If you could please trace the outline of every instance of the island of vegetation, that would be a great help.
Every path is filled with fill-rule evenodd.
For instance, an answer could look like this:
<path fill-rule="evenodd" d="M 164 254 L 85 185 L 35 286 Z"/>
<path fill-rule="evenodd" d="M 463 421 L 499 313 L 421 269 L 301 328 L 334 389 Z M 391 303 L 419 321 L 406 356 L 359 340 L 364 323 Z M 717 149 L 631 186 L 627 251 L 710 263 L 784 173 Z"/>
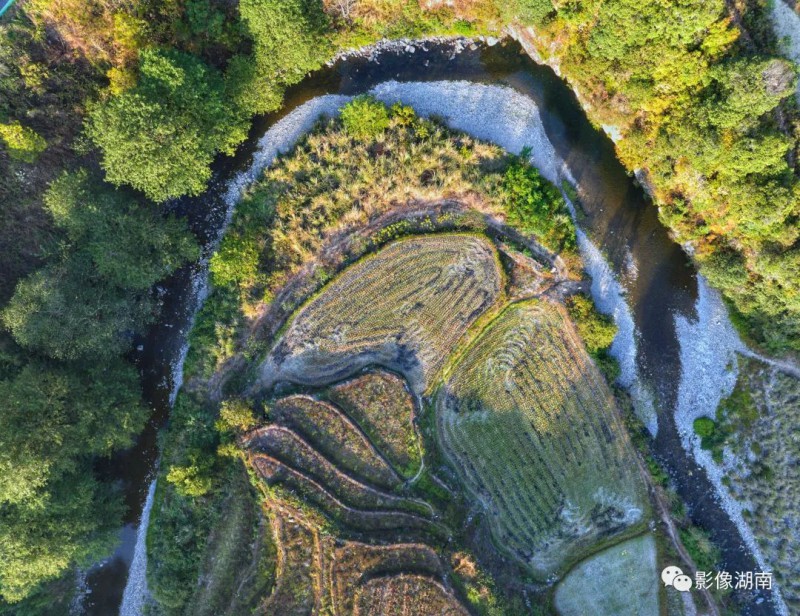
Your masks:
<path fill-rule="evenodd" d="M 326 120 L 249 188 L 215 254 L 204 254 L 185 216 L 187 204 L 214 184 L 214 162 L 246 141 L 253 116 L 280 110 L 287 89 L 341 54 L 386 39 L 511 36 L 568 82 L 593 124 L 612 135 L 619 159 L 648 191 L 662 219 L 712 286 L 721 291 L 733 322 L 755 356 L 741 359 L 737 385 L 720 406 L 695 422 L 698 443 L 723 470 L 727 487 L 761 523 L 756 537 L 792 610 L 800 605 L 794 562 L 798 480 L 788 433 L 797 415 L 797 354 L 800 350 L 800 271 L 797 78 L 761 0 L 643 3 L 630 0 L 18 0 L 0 20 L 0 538 L 0 614 L 68 614 L 76 575 L 106 557 L 117 542 L 124 506 L 119 485 L 102 471 L 102 461 L 131 446 L 151 416 L 132 359 L 145 331 L 163 315 L 162 283 L 197 259 L 209 259 L 212 291 L 191 330 L 184 385 L 160 442 L 162 454 L 147 543 L 152 613 L 412 612 L 422 603 L 442 613 L 581 613 L 588 604 L 623 614 L 631 602 L 683 614 L 673 595 L 648 587 L 660 565 L 680 557 L 712 569 L 720 553 L 691 523 L 614 383 L 618 368 L 607 352 L 615 330 L 588 299 L 564 187 L 550 185 L 526 160 L 419 117 L 410 108 L 357 97 L 336 120 Z M 646 565 L 629 585 L 585 586 L 597 567 L 629 571 L 631 554 Z"/>

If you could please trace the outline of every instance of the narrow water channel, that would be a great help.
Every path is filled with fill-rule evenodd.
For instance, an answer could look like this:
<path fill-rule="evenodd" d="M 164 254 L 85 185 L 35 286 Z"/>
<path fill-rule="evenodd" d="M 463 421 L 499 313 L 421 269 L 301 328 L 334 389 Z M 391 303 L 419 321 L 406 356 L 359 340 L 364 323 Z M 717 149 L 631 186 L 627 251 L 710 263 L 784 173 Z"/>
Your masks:
<path fill-rule="evenodd" d="M 639 370 L 658 405 L 658 428 L 654 450 L 676 481 L 680 494 L 688 502 L 691 519 L 711 532 L 722 547 L 726 570 L 757 570 L 755 563 L 742 544 L 737 529 L 713 498 L 714 488 L 683 448 L 672 418 L 680 379 L 680 350 L 674 324 L 676 315 L 693 320 L 698 288 L 695 273 L 679 245 L 672 241 L 658 220 L 655 207 L 618 162 L 610 139 L 590 125 L 572 92 L 549 68 L 534 64 L 514 42 L 490 47 L 469 45 L 457 55 L 451 45 L 428 43 L 409 49 L 388 49 L 370 58 L 350 57 L 314 74 L 288 92 L 282 112 L 256 119 L 248 140 L 233 158 L 218 159 L 211 188 L 202 197 L 181 200 L 171 205 L 177 213 L 185 213 L 209 253 L 224 227 L 227 208 L 223 198 L 228 180 L 250 165 L 259 137 L 280 118 L 311 98 L 328 93 L 357 94 L 387 80 L 408 81 L 462 80 L 510 86 L 535 101 L 549 139 L 577 182 L 584 230 L 594 245 L 599 246 L 624 290 L 636 326 Z M 101 470 L 122 483 L 129 509 L 117 551 L 108 561 L 90 571 L 86 580 L 90 590 L 82 608 L 85 615 L 117 614 L 133 556 L 140 516 L 158 459 L 157 431 L 168 419 L 170 405 L 180 384 L 180 371 L 187 333 L 203 292 L 204 268 L 201 263 L 183 269 L 163 285 L 164 316 L 140 343 L 135 357 L 142 374 L 146 399 L 153 409 L 153 417 L 134 448 L 116 457 Z M 768 602 L 757 605 L 752 597 L 745 597 L 747 615 L 774 614 Z"/>

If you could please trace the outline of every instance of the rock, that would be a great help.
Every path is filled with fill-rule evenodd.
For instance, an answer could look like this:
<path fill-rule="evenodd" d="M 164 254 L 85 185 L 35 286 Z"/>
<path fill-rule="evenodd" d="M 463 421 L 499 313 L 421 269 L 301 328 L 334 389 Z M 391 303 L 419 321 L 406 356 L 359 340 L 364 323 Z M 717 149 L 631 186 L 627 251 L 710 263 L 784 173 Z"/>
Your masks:
<path fill-rule="evenodd" d="M 489 36 L 485 39 L 487 46 L 492 47 L 498 44 L 499 43 L 499 39 L 493 36 Z"/>

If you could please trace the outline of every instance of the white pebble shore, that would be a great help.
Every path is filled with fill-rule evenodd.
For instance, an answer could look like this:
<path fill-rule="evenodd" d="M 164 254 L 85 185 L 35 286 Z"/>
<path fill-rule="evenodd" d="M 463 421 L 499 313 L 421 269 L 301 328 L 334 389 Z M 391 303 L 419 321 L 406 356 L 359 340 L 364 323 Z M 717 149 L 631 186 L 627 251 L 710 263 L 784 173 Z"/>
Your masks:
<path fill-rule="evenodd" d="M 682 316 L 676 316 L 675 325 L 680 347 L 681 373 L 675 419 L 683 447 L 692 454 L 699 465 L 703 467 L 716 490 L 717 500 L 733 521 L 761 570 L 771 571 L 750 527 L 742 516 L 743 504 L 734 498 L 722 482 L 725 472 L 724 466 L 713 461 L 710 451 L 701 449 L 699 437 L 694 433 L 693 423 L 698 417 L 705 416 L 713 418 L 720 401 L 734 390 L 738 374 L 737 356 L 747 350 L 730 321 L 727 310 L 718 291 L 710 287 L 703 277 L 698 274 L 698 297 L 695 307 L 697 320 L 690 320 Z M 774 605 L 780 616 L 789 616 L 789 611 L 783 600 L 779 589 L 773 584 Z"/>

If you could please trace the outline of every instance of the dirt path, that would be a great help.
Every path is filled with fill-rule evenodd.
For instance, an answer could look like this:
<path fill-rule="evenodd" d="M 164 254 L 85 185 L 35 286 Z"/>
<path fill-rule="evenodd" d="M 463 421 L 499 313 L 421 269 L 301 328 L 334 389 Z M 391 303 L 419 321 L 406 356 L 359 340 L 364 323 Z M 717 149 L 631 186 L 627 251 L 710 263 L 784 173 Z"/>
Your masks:
<path fill-rule="evenodd" d="M 654 485 L 651 476 L 637 450 L 636 458 L 639 469 L 644 481 L 647 485 L 656 507 L 658 516 L 662 521 L 669 539 L 693 577 L 697 569 L 690 555 L 683 545 L 674 522 L 669 512 L 669 507 L 661 494 L 659 487 Z M 709 590 L 705 589 L 699 590 L 695 589 L 703 596 L 707 606 L 709 616 L 721 616 L 718 608 Z"/>

